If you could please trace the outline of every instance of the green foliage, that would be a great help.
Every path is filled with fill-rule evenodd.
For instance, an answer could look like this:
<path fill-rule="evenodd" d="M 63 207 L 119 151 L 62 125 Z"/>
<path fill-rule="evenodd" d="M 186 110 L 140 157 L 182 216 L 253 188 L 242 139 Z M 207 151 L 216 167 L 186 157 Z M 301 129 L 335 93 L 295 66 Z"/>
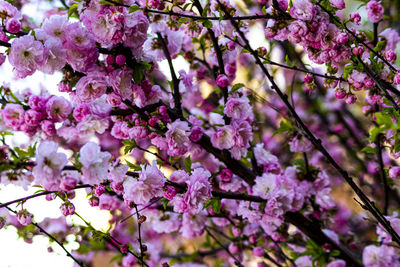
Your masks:
<path fill-rule="evenodd" d="M 132 13 L 136 11 L 141 10 L 141 8 L 139 6 L 135 5 L 131 6 L 129 8 L 129 13 Z"/>
<path fill-rule="evenodd" d="M 211 21 L 210 20 L 206 20 L 202 23 L 204 27 L 210 29 L 208 28 L 212 28 L 213 25 Z"/>
<path fill-rule="evenodd" d="M 79 15 L 77 11 L 78 5 L 78 3 L 75 3 L 71 5 L 68 11 L 68 17 L 72 17 L 79 18 Z"/>
<path fill-rule="evenodd" d="M 190 175 L 191 171 L 191 168 L 192 164 L 190 156 L 188 156 L 185 160 L 185 162 L 184 162 L 186 173 L 187 171 Z"/>
<path fill-rule="evenodd" d="M 137 147 L 137 145 L 134 139 L 130 139 L 132 140 L 123 140 L 122 143 L 125 147 L 124 148 L 124 154 L 129 154 L 133 149 Z"/>
<path fill-rule="evenodd" d="M 211 199 L 207 200 L 204 204 L 204 208 L 211 207 L 213 211 L 214 212 L 218 214 L 219 212 L 220 214 L 221 204 L 221 199 L 218 197 L 212 197 Z"/>
<path fill-rule="evenodd" d="M 345 66 L 345 67 L 343 71 L 343 77 L 346 81 L 347 80 L 349 76 L 352 72 L 354 68 L 354 65 L 349 65 Z"/>
<path fill-rule="evenodd" d="M 294 131 L 294 128 L 288 120 L 285 119 L 281 121 L 280 124 L 279 128 L 273 132 L 275 133 L 272 135 L 274 136 L 281 133 Z"/>
<path fill-rule="evenodd" d="M 231 94 L 235 92 L 241 88 L 245 87 L 243 86 L 245 85 L 241 83 L 237 83 L 239 84 L 236 84 L 232 87 L 230 92 Z"/>

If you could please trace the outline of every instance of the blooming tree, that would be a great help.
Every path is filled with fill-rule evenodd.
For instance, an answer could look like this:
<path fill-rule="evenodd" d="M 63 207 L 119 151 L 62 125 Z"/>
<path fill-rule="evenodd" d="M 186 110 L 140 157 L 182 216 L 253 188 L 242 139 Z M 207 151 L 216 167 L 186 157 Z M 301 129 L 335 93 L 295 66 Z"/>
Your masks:
<path fill-rule="evenodd" d="M 36 94 L 29 89 L 19 92 L 9 83 L 0 87 L 1 116 L 0 129 L 0 183 L 17 185 L 25 188 L 40 187 L 35 194 L 0 204 L 0 227 L 16 227 L 20 236 L 29 243 L 35 235 L 46 235 L 54 246 L 60 246 L 77 266 L 90 266 L 95 255 L 112 251 L 114 266 L 249 266 L 252 261 L 260 266 L 400 266 L 400 218 L 397 212 L 400 199 L 397 180 L 400 174 L 396 159 L 400 156 L 400 70 L 396 63 L 396 49 L 400 36 L 393 28 L 399 21 L 397 2 L 357 1 L 331 0 L 259 0 L 255 1 L 199 0 L 100 0 L 52 2 L 44 20 L 36 23 L 20 11 L 25 2 L 0 0 L 1 29 L 0 34 L 0 64 L 11 64 L 16 81 L 40 72 L 47 74 L 62 73 L 57 95 L 51 95 L 48 87 Z M 85 217 L 74 198 L 76 190 L 85 191 L 90 206 L 110 212 L 109 230 L 96 229 Z M 59 218 L 38 221 L 23 204 L 41 196 L 60 203 Z M 9 137 L 20 131 L 29 137 L 29 142 L 18 147 L 11 144 Z M 73 251 L 64 246 L 70 241 L 80 245 Z M 260 25 L 265 30 L 254 39 L 253 31 Z M 83 224 L 73 224 L 67 216 L 79 218 Z M 253 41 L 264 40 L 265 46 L 255 47 Z"/>

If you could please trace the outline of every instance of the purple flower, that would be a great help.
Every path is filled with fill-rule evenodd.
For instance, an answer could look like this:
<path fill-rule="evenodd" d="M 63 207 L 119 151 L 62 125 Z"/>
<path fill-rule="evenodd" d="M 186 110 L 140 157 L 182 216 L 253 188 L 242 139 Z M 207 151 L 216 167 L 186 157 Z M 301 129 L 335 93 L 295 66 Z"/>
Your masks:
<path fill-rule="evenodd" d="M 25 35 L 16 39 L 12 42 L 11 47 L 10 53 L 8 58 L 11 65 L 13 66 L 17 73 L 16 73 L 19 78 L 24 78 L 29 75 L 31 75 L 39 68 L 44 64 L 46 57 L 45 49 L 42 43 L 35 40 L 33 36 L 29 35 Z"/>
<path fill-rule="evenodd" d="M 64 97 L 54 96 L 50 98 L 46 104 L 46 111 L 48 115 L 48 117 L 54 121 L 55 122 L 61 122 L 65 120 L 69 115 L 71 113 L 72 109 L 70 102 L 65 99 Z"/>
<path fill-rule="evenodd" d="M 398 260 L 399 256 L 396 249 L 393 247 L 384 245 L 380 246 L 370 245 L 364 248 L 362 257 L 363 263 L 366 267 L 384 267 L 397 266 L 399 265 L 394 265 Z"/>
<path fill-rule="evenodd" d="M 232 126 L 228 125 L 228 126 L 218 128 L 217 132 L 212 135 L 211 140 L 213 146 L 219 149 L 229 149 L 233 147 L 235 143 L 233 138 L 234 136 L 235 131 Z"/>
<path fill-rule="evenodd" d="M 226 75 L 219 75 L 216 80 L 216 84 L 217 82 L 218 86 L 223 87 L 227 87 L 229 84 L 229 80 Z"/>
<path fill-rule="evenodd" d="M 237 98 L 229 97 L 224 109 L 224 113 L 229 117 L 236 120 L 245 120 L 251 117 L 252 117 L 252 107 L 250 106 L 248 98 L 246 97 Z"/>
<path fill-rule="evenodd" d="M 127 178 L 123 184 L 124 188 L 124 197 L 125 201 L 129 201 L 138 204 L 144 204 L 148 202 L 155 197 L 159 197 L 163 195 L 163 188 L 165 180 L 164 176 L 161 172 L 157 167 L 155 160 L 152 165 L 142 166 L 142 170 L 139 174 L 139 179 L 131 178 Z"/>
<path fill-rule="evenodd" d="M 89 142 L 83 146 L 80 150 L 80 156 L 79 160 L 82 164 L 82 175 L 83 173 L 82 181 L 89 184 L 93 185 L 98 184 L 103 181 L 102 180 L 107 178 L 107 172 L 109 168 L 109 159 L 111 158 L 111 154 L 107 152 L 100 152 L 100 146 L 93 142 Z"/>
<path fill-rule="evenodd" d="M 346 5 L 345 6 L 345 1 L 343 0 L 329 0 L 330 4 L 334 7 L 341 10 L 342 9 L 344 9 Z"/>
<path fill-rule="evenodd" d="M 379 22 L 382 18 L 384 13 L 384 10 L 381 4 L 378 2 L 374 0 L 368 2 L 367 7 L 366 5 L 368 19 L 372 22 L 375 23 Z"/>
<path fill-rule="evenodd" d="M 90 102 L 95 100 L 99 98 L 104 94 L 106 93 L 107 85 L 105 78 L 99 73 L 92 73 L 91 75 L 85 76 L 80 79 L 77 83 L 75 87 L 76 87 L 76 95 L 78 99 L 81 103 Z"/>
<path fill-rule="evenodd" d="M 188 188 L 186 192 L 183 197 L 183 201 L 187 204 L 187 209 L 183 212 L 188 212 L 195 213 L 199 212 L 203 207 L 205 201 L 211 198 L 211 194 L 212 186 L 208 180 L 211 175 L 209 172 L 201 168 L 196 168 L 193 172 L 188 183 Z"/>
<path fill-rule="evenodd" d="M 24 121 L 26 125 L 31 126 L 36 126 L 40 124 L 40 120 L 42 119 L 42 115 L 41 113 L 31 109 L 29 110 L 27 110 L 24 115 Z"/>
<path fill-rule="evenodd" d="M 350 14 L 350 20 L 354 22 L 357 25 L 359 25 L 361 20 L 361 17 L 359 13 L 355 12 L 354 12 Z"/>
<path fill-rule="evenodd" d="M 61 179 L 60 175 L 64 167 L 67 163 L 67 156 L 63 153 L 57 153 L 58 144 L 54 142 L 50 141 L 45 141 L 40 143 L 38 147 L 35 155 L 36 159 L 36 165 L 33 169 L 33 174 L 35 178 L 35 182 L 43 186 L 47 190 L 54 190 L 59 189 Z"/>
<path fill-rule="evenodd" d="M 124 35 L 123 39 L 126 46 L 136 49 L 141 47 L 147 39 L 147 31 L 149 26 L 149 22 L 146 16 L 141 11 L 137 11 L 132 13 L 127 14 L 124 19 Z"/>
<path fill-rule="evenodd" d="M 294 18 L 305 21 L 311 21 L 314 17 L 316 13 L 316 7 L 308 0 L 295 0 L 292 2 L 293 6 L 290 10 L 290 13 Z"/>
<path fill-rule="evenodd" d="M 311 143 L 308 139 L 301 135 L 297 135 L 289 141 L 290 151 L 293 152 L 298 152 L 303 153 L 308 151 L 312 148 L 312 144 Z"/>
<path fill-rule="evenodd" d="M 175 120 L 172 124 L 168 124 L 168 130 L 166 133 L 166 137 L 168 144 L 168 154 L 171 156 L 177 156 L 185 154 L 187 152 L 191 142 L 189 138 L 190 134 L 190 129 L 188 123 L 180 120 Z"/>
<path fill-rule="evenodd" d="M 179 230 L 183 237 L 188 238 L 193 238 L 202 234 L 203 234 L 205 227 L 207 219 L 207 215 L 204 211 L 203 212 L 195 214 L 185 213 L 183 215 L 182 225 L 180 229 L 181 230 Z"/>
<path fill-rule="evenodd" d="M 32 222 L 32 217 L 34 216 L 25 209 L 23 209 L 19 211 L 16 216 L 19 223 L 24 226 L 30 225 Z"/>
<path fill-rule="evenodd" d="M 7 20 L 6 25 L 6 30 L 9 32 L 13 33 L 17 33 L 19 32 L 21 28 L 21 24 L 20 21 L 14 18 L 11 18 Z"/>
<path fill-rule="evenodd" d="M 14 129 L 18 129 L 24 122 L 24 114 L 25 112 L 22 106 L 18 104 L 11 104 L 9 102 L 1 112 L 1 116 L 4 123 L 7 127 L 11 127 Z"/>

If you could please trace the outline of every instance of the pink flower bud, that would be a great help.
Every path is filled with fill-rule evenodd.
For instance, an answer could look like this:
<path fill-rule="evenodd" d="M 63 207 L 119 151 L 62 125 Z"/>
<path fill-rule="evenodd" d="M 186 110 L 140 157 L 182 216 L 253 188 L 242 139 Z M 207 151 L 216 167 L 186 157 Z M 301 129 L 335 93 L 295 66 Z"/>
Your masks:
<path fill-rule="evenodd" d="M 26 125 L 31 126 L 38 126 L 40 123 L 41 118 L 42 120 L 42 114 L 39 112 L 32 109 L 31 110 L 27 110 L 24 115 L 24 121 Z"/>
<path fill-rule="evenodd" d="M 216 215 L 216 214 L 210 206 L 208 209 L 207 209 L 210 215 L 212 216 Z"/>
<path fill-rule="evenodd" d="M 227 46 L 229 50 L 231 50 L 235 49 L 236 46 L 235 42 L 231 41 L 228 41 Z"/>
<path fill-rule="evenodd" d="M 257 241 L 257 236 L 254 234 L 249 237 L 249 241 L 251 244 L 255 244 Z"/>
<path fill-rule="evenodd" d="M 55 125 L 52 121 L 46 120 L 45 120 L 41 122 L 41 128 L 46 135 L 50 137 L 54 136 L 56 134 L 56 130 Z"/>
<path fill-rule="evenodd" d="M 61 92 L 72 92 L 72 90 L 69 84 L 65 82 L 60 82 L 58 85 L 58 90 Z"/>
<path fill-rule="evenodd" d="M 229 251 L 233 254 L 241 252 L 240 251 L 240 250 L 234 243 L 230 243 L 229 248 L 228 246 Z"/>
<path fill-rule="evenodd" d="M 396 73 L 393 79 L 393 83 L 396 85 L 399 85 L 400 83 L 400 73 Z"/>
<path fill-rule="evenodd" d="M 63 191 L 69 191 L 75 188 L 78 182 L 78 181 L 75 177 L 69 176 L 65 176 L 61 182 L 60 187 Z"/>
<path fill-rule="evenodd" d="M 21 24 L 18 20 L 14 18 L 11 18 L 7 20 L 6 25 L 6 30 L 11 33 L 17 33 L 19 32 L 21 28 Z"/>
<path fill-rule="evenodd" d="M 4 217 L 0 217 L 0 229 L 2 229 L 6 224 L 6 218 Z"/>
<path fill-rule="evenodd" d="M 106 61 L 108 65 L 111 65 L 115 63 L 115 60 L 113 56 L 112 55 L 108 55 L 106 58 Z"/>
<path fill-rule="evenodd" d="M 176 190 L 173 186 L 167 185 L 163 192 L 163 197 L 169 200 L 172 200 L 176 194 Z"/>
<path fill-rule="evenodd" d="M 65 216 L 72 215 L 75 213 L 75 207 L 71 202 L 67 201 L 63 203 L 62 203 L 60 207 L 60 209 L 61 213 Z"/>
<path fill-rule="evenodd" d="M 308 74 L 307 73 L 304 77 L 304 81 L 307 85 L 308 84 L 312 83 L 314 79 L 312 75 Z"/>
<path fill-rule="evenodd" d="M 356 25 L 360 25 L 361 17 L 359 13 L 355 12 L 353 13 L 351 13 L 350 16 L 350 20 L 356 24 Z"/>
<path fill-rule="evenodd" d="M 398 178 L 400 175 L 400 167 L 395 166 L 393 167 L 389 170 L 389 177 L 393 179 Z"/>
<path fill-rule="evenodd" d="M 121 253 L 125 254 L 126 253 L 128 252 L 129 248 L 130 247 L 126 244 L 125 244 L 121 246 L 120 249 Z"/>
<path fill-rule="evenodd" d="M 227 87 L 229 85 L 229 81 L 226 75 L 219 75 L 216 80 L 216 83 L 221 87 Z"/>
<path fill-rule="evenodd" d="M 141 224 L 142 224 L 146 221 L 147 217 L 143 215 L 140 215 L 139 218 L 138 223 Z"/>
<path fill-rule="evenodd" d="M 348 94 L 347 96 L 346 94 L 345 101 L 346 103 L 350 105 L 355 103 L 357 99 L 357 97 L 356 96 L 352 94 Z"/>
<path fill-rule="evenodd" d="M 347 43 L 348 39 L 348 37 L 347 33 L 341 33 L 336 37 L 336 41 L 338 44 L 342 44 L 342 45 L 346 43 Z"/>
<path fill-rule="evenodd" d="M 202 139 L 203 134 L 203 130 L 202 128 L 198 126 L 194 126 L 193 128 L 192 126 L 191 132 L 189 136 L 189 137 L 192 142 L 196 142 L 200 141 L 201 137 Z"/>
<path fill-rule="evenodd" d="M 346 94 L 346 91 L 342 89 L 339 89 L 335 91 L 335 94 L 336 98 L 341 99 L 345 98 Z"/>
<path fill-rule="evenodd" d="M 94 190 L 94 191 L 97 197 L 98 195 L 98 197 L 101 196 L 104 192 L 105 194 L 106 188 L 104 185 L 97 185 Z"/>
<path fill-rule="evenodd" d="M 233 226 L 232 231 L 234 236 L 237 237 L 241 235 L 242 234 L 242 230 L 240 228 L 234 227 Z"/>
<path fill-rule="evenodd" d="M 395 61 L 397 57 L 396 53 L 392 50 L 389 50 L 385 52 L 385 57 L 389 62 L 393 62 Z"/>
<path fill-rule="evenodd" d="M 34 216 L 25 209 L 21 209 L 17 214 L 17 219 L 20 224 L 24 226 L 30 225 L 32 222 L 32 217 Z"/>
<path fill-rule="evenodd" d="M 4 31 L 0 31 L 0 40 L 4 42 L 8 42 L 10 39 L 6 34 Z"/>
<path fill-rule="evenodd" d="M 263 257 L 264 255 L 264 249 L 261 247 L 255 247 L 253 250 L 253 255 L 257 257 Z"/>
<path fill-rule="evenodd" d="M 233 174 L 234 173 L 230 170 L 226 168 L 225 168 L 221 170 L 220 175 L 222 181 L 225 182 L 230 182 L 232 178 Z"/>
<path fill-rule="evenodd" d="M 75 109 L 73 111 L 73 117 L 79 122 L 83 121 L 90 113 L 90 110 L 88 105 L 84 103 L 82 103 L 75 107 Z"/>
<path fill-rule="evenodd" d="M 113 107 L 117 107 L 121 105 L 122 101 L 120 96 L 113 92 L 109 94 L 108 94 L 106 98 L 107 103 L 108 103 Z"/>
<path fill-rule="evenodd" d="M 156 126 L 158 121 L 158 118 L 154 117 L 152 117 L 151 119 L 150 117 L 148 124 L 152 127 Z"/>
<path fill-rule="evenodd" d="M 47 194 L 45 197 L 45 198 L 47 201 L 51 201 L 55 199 L 55 195 L 53 194 Z"/>
<path fill-rule="evenodd" d="M 6 58 L 6 56 L 4 54 L 0 53 L 0 66 L 5 62 Z"/>
<path fill-rule="evenodd" d="M 362 54 L 364 51 L 363 47 L 354 47 L 352 50 L 353 54 L 356 55 L 362 55 Z"/>
<path fill-rule="evenodd" d="M 126 63 L 126 59 L 124 55 L 117 55 L 115 60 L 116 64 L 122 66 Z"/>
<path fill-rule="evenodd" d="M 92 208 L 93 207 L 99 206 L 99 198 L 93 196 L 93 198 L 92 196 L 89 200 L 89 204 Z"/>

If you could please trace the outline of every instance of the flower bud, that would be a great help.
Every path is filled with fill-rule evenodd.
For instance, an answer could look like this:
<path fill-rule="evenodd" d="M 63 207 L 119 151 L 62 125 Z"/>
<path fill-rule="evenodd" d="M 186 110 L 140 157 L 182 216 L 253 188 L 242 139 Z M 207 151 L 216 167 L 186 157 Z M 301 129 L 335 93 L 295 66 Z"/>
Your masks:
<path fill-rule="evenodd" d="M 223 182 L 230 182 L 232 178 L 233 174 L 234 173 L 230 170 L 226 168 L 225 168 L 223 169 L 222 169 L 220 173 L 220 177 Z"/>
<path fill-rule="evenodd" d="M 252 252 L 253 252 L 253 255 L 257 257 L 263 257 L 264 255 L 264 249 L 261 247 L 255 247 Z"/>
<path fill-rule="evenodd" d="M 115 59 L 115 61 L 117 65 L 122 66 L 126 63 L 126 59 L 124 55 L 117 55 Z"/>
<path fill-rule="evenodd" d="M 217 85 L 221 87 L 227 87 L 229 85 L 229 81 L 226 75 L 219 75 L 216 80 Z"/>
<path fill-rule="evenodd" d="M 25 209 L 21 209 L 17 214 L 17 219 L 20 224 L 26 226 L 32 223 L 32 217 L 34 216 Z"/>
<path fill-rule="evenodd" d="M 310 74 L 306 74 L 304 77 L 304 82 L 307 84 L 309 84 L 313 82 L 314 80 L 313 76 Z"/>
<path fill-rule="evenodd" d="M 163 192 L 163 197 L 169 200 L 172 200 L 176 194 L 176 190 L 173 186 L 167 185 Z"/>
<path fill-rule="evenodd" d="M 390 61 L 388 62 L 393 62 L 395 61 L 397 57 L 396 53 L 392 50 L 389 50 L 385 52 L 385 56 L 386 60 Z"/>
<path fill-rule="evenodd" d="M 357 99 L 357 98 L 356 96 L 352 94 L 348 94 L 345 98 L 345 102 L 350 105 L 355 103 Z"/>

